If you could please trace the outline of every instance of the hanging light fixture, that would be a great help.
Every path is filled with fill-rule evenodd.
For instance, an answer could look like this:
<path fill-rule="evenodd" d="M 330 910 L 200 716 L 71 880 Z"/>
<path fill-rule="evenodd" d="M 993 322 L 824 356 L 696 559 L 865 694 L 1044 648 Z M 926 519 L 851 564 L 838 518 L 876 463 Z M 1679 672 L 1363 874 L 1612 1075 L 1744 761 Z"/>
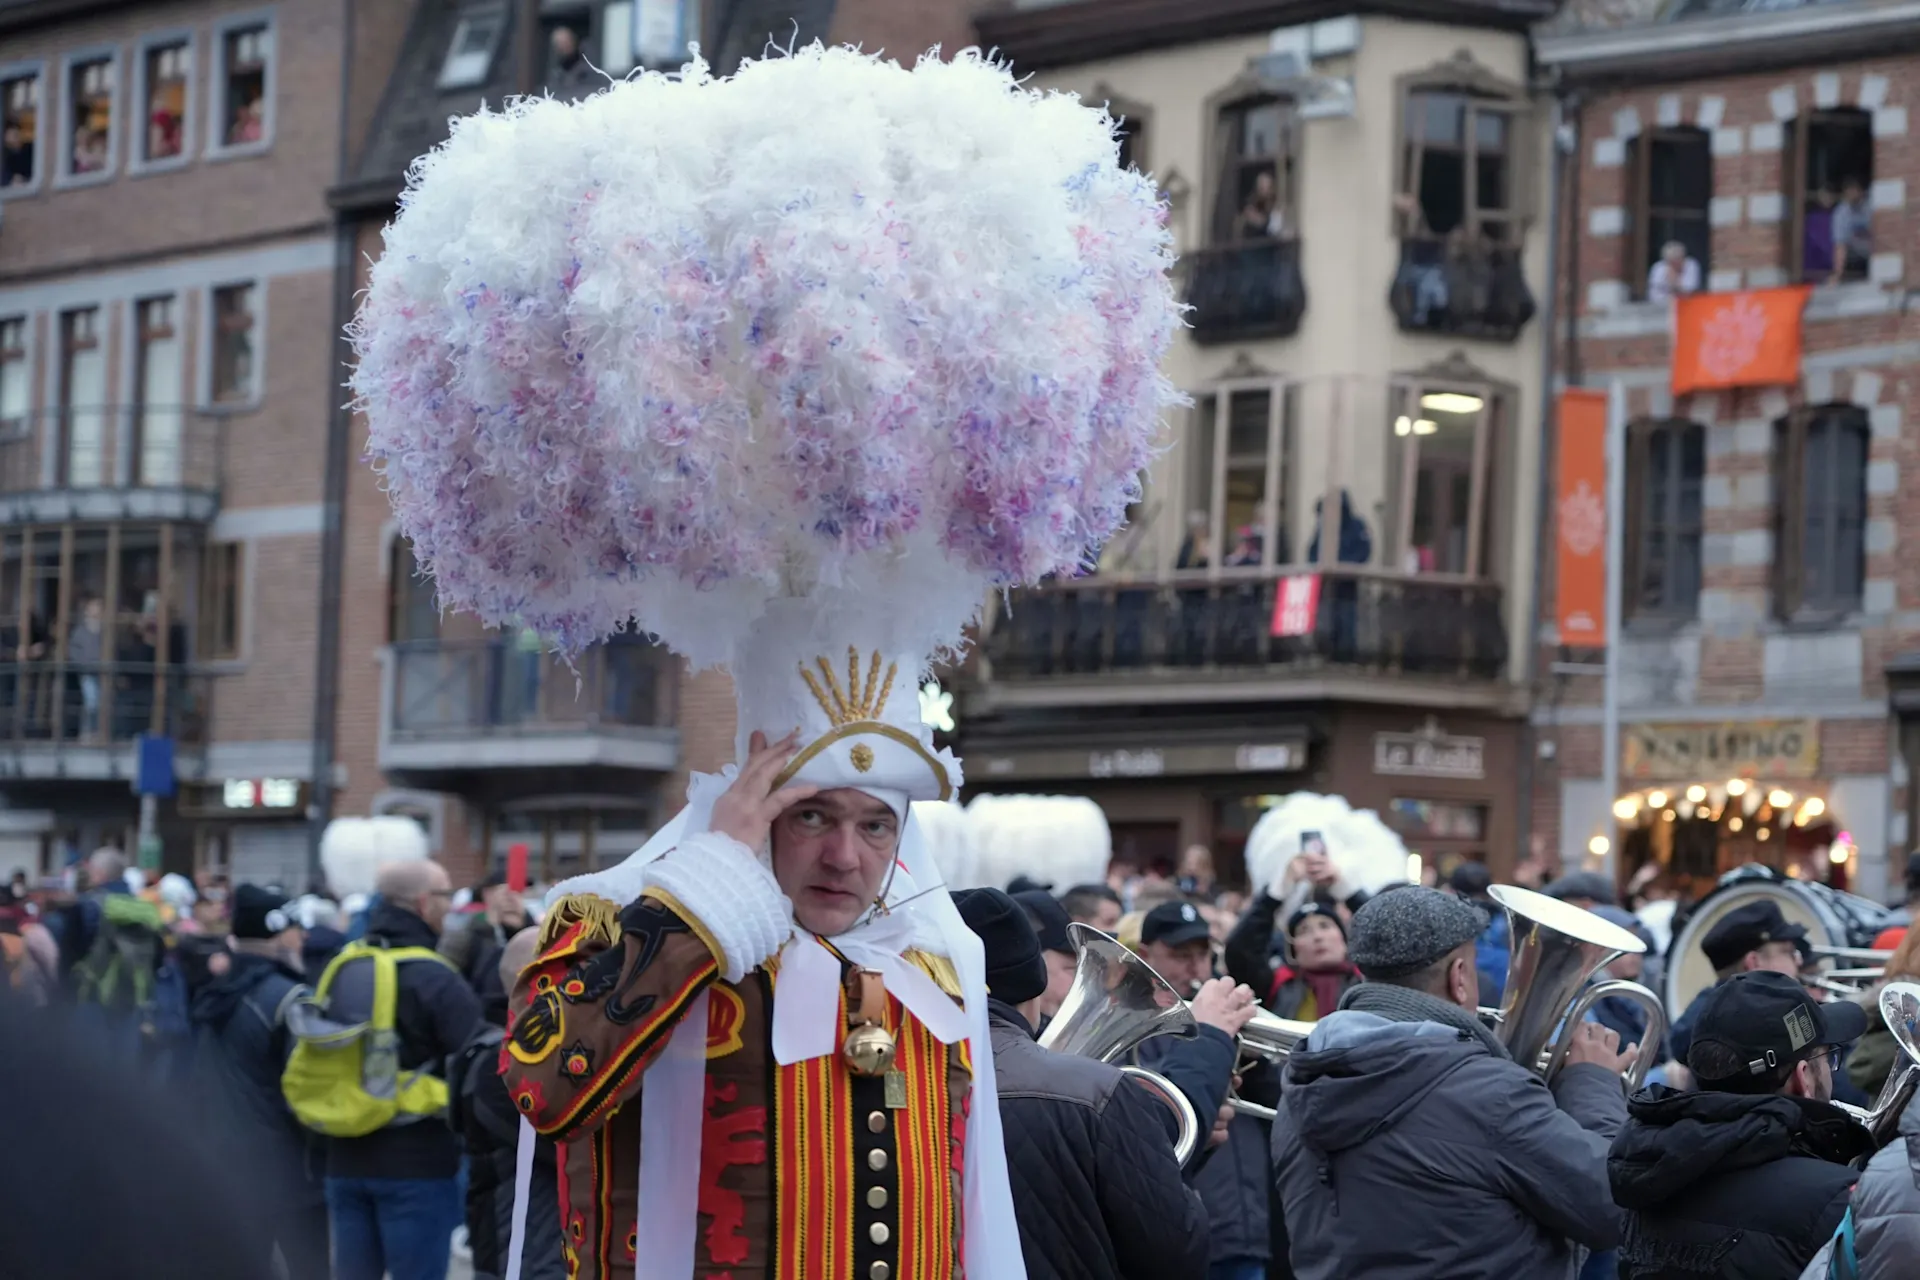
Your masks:
<path fill-rule="evenodd" d="M 1686 798 L 1696 804 L 1703 801 L 1707 798 L 1707 789 L 1703 785 L 1695 784 L 1688 787 L 1686 793 Z"/>
<path fill-rule="evenodd" d="M 1767 802 L 1776 810 L 1783 810 L 1789 808 L 1793 803 L 1794 797 L 1791 792 L 1781 789 L 1774 789 L 1767 794 Z"/>
<path fill-rule="evenodd" d="M 1651 808 L 1657 809 L 1666 807 L 1669 797 L 1665 791 L 1656 789 L 1648 794 L 1647 802 Z"/>
<path fill-rule="evenodd" d="M 1747 780 L 1740 778 L 1729 779 L 1726 785 L 1726 791 L 1729 796 L 1740 796 L 1746 793 L 1749 788 Z"/>
<path fill-rule="evenodd" d="M 1728 826 L 1730 831 L 1736 833 L 1740 832 L 1744 826 L 1743 817 L 1736 815 L 1728 820 Z"/>
<path fill-rule="evenodd" d="M 1467 414 L 1479 412 L 1485 403 L 1481 397 L 1460 392 L 1427 392 L 1420 397 L 1420 408 L 1444 413 Z"/>

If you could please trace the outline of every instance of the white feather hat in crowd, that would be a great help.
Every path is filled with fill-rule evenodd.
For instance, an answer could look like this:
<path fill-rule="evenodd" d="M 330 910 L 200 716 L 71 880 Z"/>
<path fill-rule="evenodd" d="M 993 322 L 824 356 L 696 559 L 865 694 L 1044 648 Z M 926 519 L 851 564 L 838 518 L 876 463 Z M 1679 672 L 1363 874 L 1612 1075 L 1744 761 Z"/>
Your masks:
<path fill-rule="evenodd" d="M 1079 884 L 1103 882 L 1112 854 L 1111 832 L 1103 809 L 1087 797 L 1015 795 L 980 795 L 969 804 L 968 811 L 977 858 L 976 873 L 980 885 L 1003 888 L 1020 875 L 1051 886 L 1057 894 Z"/>
<path fill-rule="evenodd" d="M 322 835 L 320 856 L 329 890 L 339 899 L 372 894 L 380 865 L 392 862 L 426 860 L 430 855 L 426 834 L 415 820 L 396 814 L 367 817 L 341 817 L 331 822 Z"/>
<path fill-rule="evenodd" d="M 924 835 L 927 851 L 949 891 L 980 887 L 977 850 L 974 843 L 970 818 L 966 809 L 953 801 L 915 801 L 912 806 L 913 819 Z"/>
<path fill-rule="evenodd" d="M 1343 797 L 1297 791 L 1263 814 L 1249 834 L 1245 855 L 1251 884 L 1266 889 L 1290 862 L 1301 853 L 1301 836 L 1307 832 L 1318 832 L 1335 867 L 1354 889 L 1375 892 L 1389 884 L 1406 881 L 1408 851 L 1398 835 L 1388 828 L 1373 810 L 1354 810 Z"/>

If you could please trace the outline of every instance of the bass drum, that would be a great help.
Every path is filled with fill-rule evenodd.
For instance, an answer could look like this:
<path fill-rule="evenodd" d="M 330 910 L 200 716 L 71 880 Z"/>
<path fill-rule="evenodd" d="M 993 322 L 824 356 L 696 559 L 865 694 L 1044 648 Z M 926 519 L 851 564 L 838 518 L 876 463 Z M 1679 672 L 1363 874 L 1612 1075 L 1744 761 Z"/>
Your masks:
<path fill-rule="evenodd" d="M 1773 900 L 1786 920 L 1805 926 L 1812 946 L 1869 948 L 1880 931 L 1898 919 L 1898 914 L 1872 901 L 1817 883 L 1790 879 L 1767 867 L 1751 864 L 1726 873 L 1711 892 L 1699 902 L 1674 939 L 1669 952 L 1663 993 L 1670 1018 L 1680 1018 L 1693 999 L 1716 980 L 1700 942 L 1731 911 L 1758 900 Z"/>

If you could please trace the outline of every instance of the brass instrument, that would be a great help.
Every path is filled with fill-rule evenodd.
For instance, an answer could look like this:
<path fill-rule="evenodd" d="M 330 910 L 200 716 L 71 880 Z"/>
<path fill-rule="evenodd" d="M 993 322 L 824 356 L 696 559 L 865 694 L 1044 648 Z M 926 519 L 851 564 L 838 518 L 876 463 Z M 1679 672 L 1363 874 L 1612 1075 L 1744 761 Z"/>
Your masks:
<path fill-rule="evenodd" d="M 1162 1035 L 1189 1037 L 1197 1033 L 1197 1022 L 1174 988 L 1141 959 L 1112 938 L 1082 923 L 1073 923 L 1068 931 L 1078 956 L 1074 981 L 1060 1008 L 1038 1040 L 1047 1049 L 1117 1064 L 1147 1039 Z M 1183 1093 L 1162 1075 L 1127 1063 L 1119 1069 L 1174 1112 L 1178 1131 L 1174 1153 L 1183 1166 L 1196 1148 L 1204 1132 L 1192 1106 Z"/>
<path fill-rule="evenodd" d="M 1112 1063 L 1128 1055 L 1144 1041 L 1158 1035 L 1192 1036 L 1198 1029 L 1186 1000 L 1144 960 L 1116 940 L 1087 925 L 1074 922 L 1067 930 L 1079 956 L 1074 982 L 1059 1011 L 1039 1040 L 1043 1047 Z M 1239 1035 L 1238 1046 L 1242 1056 L 1276 1062 L 1284 1061 L 1312 1030 L 1312 1024 L 1280 1018 L 1258 1009 Z M 1126 1066 L 1122 1069 L 1173 1107 L 1181 1124 L 1182 1141 L 1175 1146 L 1183 1164 L 1200 1137 L 1200 1127 L 1188 1100 L 1162 1076 L 1139 1067 Z M 1226 1103 L 1237 1112 L 1273 1120 L 1274 1110 L 1230 1095 Z M 1187 1141 L 1187 1118 L 1194 1118 L 1193 1137 Z"/>
<path fill-rule="evenodd" d="M 1654 993 L 1637 983 L 1616 980 L 1586 986 L 1593 972 L 1622 954 L 1643 953 L 1646 946 L 1630 932 L 1586 910 L 1530 890 L 1504 885 L 1490 888 L 1490 897 L 1507 912 L 1511 937 L 1511 955 L 1503 1005 L 1497 1010 L 1482 1008 L 1480 1012 L 1494 1023 L 1494 1033 L 1516 1062 L 1551 1082 L 1563 1065 L 1574 1034 L 1595 1002 L 1614 995 L 1629 999 L 1645 1008 L 1649 1022 L 1631 1066 L 1624 1076 L 1628 1089 L 1637 1089 L 1659 1057 L 1667 1026 L 1664 1010 Z"/>
<path fill-rule="evenodd" d="M 1920 982 L 1894 981 L 1886 984 L 1878 999 L 1879 1011 L 1901 1051 L 1901 1057 L 1887 1079 L 1875 1104 L 1867 1110 L 1841 1103 L 1834 1103 L 1862 1124 L 1872 1136 L 1876 1150 L 1891 1141 L 1896 1134 L 1902 1116 L 1920 1086 Z"/>

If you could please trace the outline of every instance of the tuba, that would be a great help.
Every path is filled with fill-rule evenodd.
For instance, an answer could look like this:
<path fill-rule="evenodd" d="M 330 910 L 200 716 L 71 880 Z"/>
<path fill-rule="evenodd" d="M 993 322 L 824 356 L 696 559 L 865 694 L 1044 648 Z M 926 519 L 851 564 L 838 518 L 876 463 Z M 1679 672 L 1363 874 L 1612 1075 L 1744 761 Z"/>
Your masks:
<path fill-rule="evenodd" d="M 1038 1039 L 1042 1048 L 1116 1064 L 1146 1040 L 1161 1035 L 1191 1037 L 1198 1027 L 1184 1000 L 1152 967 L 1112 938 L 1084 924 L 1075 922 L 1067 928 L 1078 955 L 1074 981 L 1058 1012 Z M 1175 1156 L 1183 1166 L 1197 1147 L 1203 1130 L 1190 1102 L 1173 1083 L 1157 1073 L 1132 1065 L 1120 1065 L 1120 1070 L 1174 1112 L 1178 1131 Z"/>
<path fill-rule="evenodd" d="M 1614 980 L 1586 987 L 1589 976 L 1598 968 L 1623 954 L 1644 952 L 1646 946 L 1630 932 L 1583 909 L 1530 890 L 1504 885 L 1491 888 L 1490 897 L 1507 912 L 1511 937 L 1511 956 L 1503 1004 L 1498 1010 L 1482 1009 L 1481 1014 L 1494 1022 L 1494 1034 L 1516 1061 L 1551 1083 L 1563 1065 L 1575 1031 L 1595 1002 L 1611 996 L 1623 996 L 1645 1007 L 1649 1024 L 1625 1078 L 1628 1089 L 1637 1089 L 1659 1056 L 1666 1031 L 1666 1015 L 1657 997 L 1643 985 Z"/>
<path fill-rule="evenodd" d="M 1878 1001 L 1879 1011 L 1901 1052 L 1874 1105 L 1868 1110 L 1841 1103 L 1833 1104 L 1852 1116 L 1868 1130 L 1876 1150 L 1890 1142 L 1897 1132 L 1901 1118 L 1920 1086 L 1920 982 L 1894 981 L 1883 986 Z"/>

